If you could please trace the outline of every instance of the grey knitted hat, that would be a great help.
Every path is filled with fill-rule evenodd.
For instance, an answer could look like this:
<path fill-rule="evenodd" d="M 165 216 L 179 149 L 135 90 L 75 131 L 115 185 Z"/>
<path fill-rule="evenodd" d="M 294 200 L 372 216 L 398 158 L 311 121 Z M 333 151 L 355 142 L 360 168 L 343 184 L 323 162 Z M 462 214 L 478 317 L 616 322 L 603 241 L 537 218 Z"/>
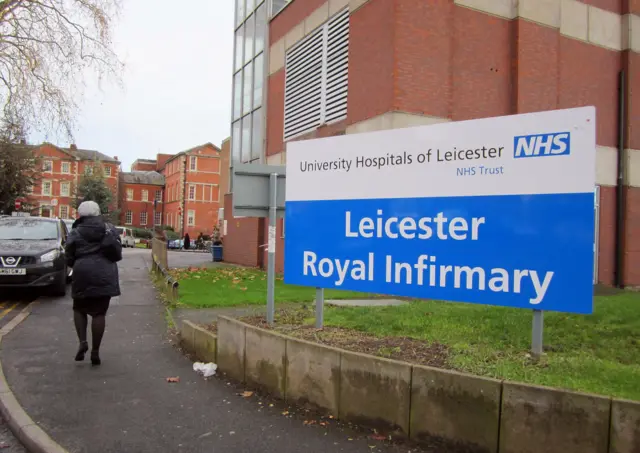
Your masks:
<path fill-rule="evenodd" d="M 85 201 L 80 204 L 77 211 L 79 217 L 95 217 L 101 215 L 101 211 L 99 206 L 96 202 L 92 201 Z"/>

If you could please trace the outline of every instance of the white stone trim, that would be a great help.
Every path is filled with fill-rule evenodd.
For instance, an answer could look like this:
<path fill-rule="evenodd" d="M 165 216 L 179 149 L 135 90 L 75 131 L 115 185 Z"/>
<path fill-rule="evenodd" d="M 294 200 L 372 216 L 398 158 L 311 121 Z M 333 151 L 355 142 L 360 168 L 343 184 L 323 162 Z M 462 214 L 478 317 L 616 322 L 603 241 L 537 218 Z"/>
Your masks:
<path fill-rule="evenodd" d="M 588 40 L 591 43 L 606 48 L 619 51 L 623 50 L 622 43 L 622 16 L 615 13 L 590 6 L 589 9 L 589 17 Z"/>
<path fill-rule="evenodd" d="M 640 187 L 640 149 L 625 149 L 625 166 L 626 172 L 624 176 L 625 178 L 625 185 L 632 187 Z"/>
<path fill-rule="evenodd" d="M 517 13 L 518 17 L 553 28 L 560 28 L 561 22 L 561 0 L 519 0 L 517 8 Z"/>
<path fill-rule="evenodd" d="M 351 134 L 383 130 L 396 129 L 415 126 L 428 125 L 451 121 L 450 119 L 437 117 L 413 114 L 396 111 L 390 111 L 374 117 L 349 125 L 346 130 L 346 134 Z"/>
<path fill-rule="evenodd" d="M 507 19 L 514 19 L 517 15 L 517 0 L 454 0 L 454 4 L 481 12 Z"/>
<path fill-rule="evenodd" d="M 596 149 L 596 184 L 603 186 L 613 186 L 617 185 L 617 148 L 613 147 L 597 146 Z"/>
<path fill-rule="evenodd" d="M 640 53 L 640 16 L 633 14 L 625 14 L 622 19 L 622 47 L 626 50 L 628 49 Z"/>
<path fill-rule="evenodd" d="M 589 25 L 589 6 L 581 1 L 575 0 L 562 0 L 561 7 L 561 14 L 560 33 L 565 36 L 584 41 L 588 41 Z"/>

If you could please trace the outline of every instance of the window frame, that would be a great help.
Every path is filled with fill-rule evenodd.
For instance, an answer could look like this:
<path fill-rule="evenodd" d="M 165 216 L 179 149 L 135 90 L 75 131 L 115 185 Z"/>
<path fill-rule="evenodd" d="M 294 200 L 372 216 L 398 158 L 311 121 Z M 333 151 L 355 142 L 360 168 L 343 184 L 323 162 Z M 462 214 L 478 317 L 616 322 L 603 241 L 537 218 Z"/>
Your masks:
<path fill-rule="evenodd" d="M 67 161 L 62 161 L 61 164 L 61 173 L 64 174 L 71 174 L 71 162 Z M 67 167 L 67 171 L 65 171 L 65 166 Z"/>
<path fill-rule="evenodd" d="M 132 219 L 133 221 L 133 213 L 131 210 L 127 210 L 125 213 L 125 225 L 131 225 L 133 224 Z"/>
<path fill-rule="evenodd" d="M 187 225 L 188 227 L 192 227 L 196 226 L 196 210 L 188 210 L 187 213 Z"/>
<path fill-rule="evenodd" d="M 43 161 L 43 165 L 42 167 L 43 173 L 53 173 L 53 161 L 51 160 L 45 160 Z"/>
<path fill-rule="evenodd" d="M 50 180 L 43 180 L 42 182 L 41 191 L 41 195 L 46 196 L 53 196 L 53 182 Z M 47 194 L 45 191 L 45 187 L 48 183 L 49 190 Z"/>
<path fill-rule="evenodd" d="M 142 211 L 139 213 L 139 217 L 140 225 L 143 226 L 147 226 L 148 222 L 148 215 L 147 211 Z"/>
<path fill-rule="evenodd" d="M 60 184 L 60 196 L 63 197 L 70 197 L 71 195 L 71 183 L 68 181 L 61 181 Z M 63 191 L 63 187 L 67 187 L 67 191 Z"/>

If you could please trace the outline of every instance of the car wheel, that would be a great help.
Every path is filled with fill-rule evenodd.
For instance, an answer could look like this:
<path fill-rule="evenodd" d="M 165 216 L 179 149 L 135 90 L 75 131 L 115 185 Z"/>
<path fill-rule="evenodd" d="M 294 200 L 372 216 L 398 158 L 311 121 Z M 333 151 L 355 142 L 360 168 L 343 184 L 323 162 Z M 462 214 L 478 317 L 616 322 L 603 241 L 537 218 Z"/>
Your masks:
<path fill-rule="evenodd" d="M 67 270 L 66 266 L 64 270 L 61 274 L 61 277 L 58 282 L 54 284 L 53 291 L 53 295 L 56 297 L 63 297 L 66 295 L 67 285 L 67 277 L 68 279 Z"/>

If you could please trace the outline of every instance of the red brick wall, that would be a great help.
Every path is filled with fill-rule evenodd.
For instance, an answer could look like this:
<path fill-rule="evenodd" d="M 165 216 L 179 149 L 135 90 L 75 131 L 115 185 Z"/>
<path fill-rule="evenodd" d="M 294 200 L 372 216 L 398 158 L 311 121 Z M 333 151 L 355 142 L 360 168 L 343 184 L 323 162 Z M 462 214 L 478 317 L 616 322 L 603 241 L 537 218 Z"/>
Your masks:
<path fill-rule="evenodd" d="M 260 247 L 264 242 L 264 220 L 255 218 L 233 218 L 232 209 L 232 194 L 227 194 L 224 198 L 224 214 L 227 225 L 227 233 L 224 237 L 223 241 L 224 247 L 224 261 L 230 263 L 253 267 L 257 267 L 263 265 L 263 253 Z"/>
<path fill-rule="evenodd" d="M 305 139 L 342 133 L 346 126 L 394 110 L 460 120 L 588 105 L 595 105 L 597 112 L 597 144 L 609 147 L 618 147 L 618 79 L 621 68 L 627 70 L 627 148 L 640 149 L 640 73 L 640 53 L 618 52 L 562 36 L 558 30 L 520 19 L 507 20 L 454 5 L 451 0 L 371 0 L 351 15 L 350 34 L 348 117 L 345 122 L 318 130 L 297 139 Z M 614 281 L 615 259 L 615 187 L 602 187 L 601 194 L 599 280 L 606 284 Z M 640 189 L 626 189 L 625 280 L 627 285 L 640 285 Z M 268 91 L 267 155 L 283 152 L 284 94 L 285 75 L 283 69 L 269 76 Z M 271 43 L 276 42 L 321 4 L 321 0 L 297 1 L 288 6 L 271 24 Z M 640 12 L 640 0 L 583 0 L 587 4 L 616 13 Z M 237 228 L 228 237 L 237 234 L 249 235 L 256 232 Z"/>
<path fill-rule="evenodd" d="M 156 171 L 157 166 L 157 162 L 145 162 L 135 161 L 131 168 L 131 171 Z"/>

